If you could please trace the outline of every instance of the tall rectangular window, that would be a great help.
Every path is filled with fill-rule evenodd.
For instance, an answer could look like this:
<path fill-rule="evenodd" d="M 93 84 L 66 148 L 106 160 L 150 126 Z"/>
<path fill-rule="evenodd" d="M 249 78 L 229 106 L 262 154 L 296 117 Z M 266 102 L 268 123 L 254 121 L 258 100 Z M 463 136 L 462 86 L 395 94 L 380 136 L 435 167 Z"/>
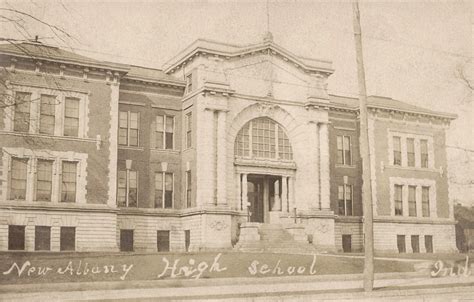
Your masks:
<path fill-rule="evenodd" d="M 8 228 L 8 250 L 25 250 L 25 226 L 15 225 L 9 225 Z"/>
<path fill-rule="evenodd" d="M 38 251 L 49 251 L 51 247 L 51 227 L 47 226 L 36 226 L 35 229 L 35 250 Z"/>
<path fill-rule="evenodd" d="M 158 230 L 157 233 L 157 248 L 158 252 L 166 252 L 170 250 L 170 231 L 168 230 Z"/>
<path fill-rule="evenodd" d="M 340 185 L 339 187 L 338 185 L 338 211 L 339 215 L 345 215 L 345 209 L 344 190 L 344 186 Z"/>
<path fill-rule="evenodd" d="M 394 136 L 393 139 L 393 165 L 396 165 L 401 166 L 401 138 L 397 136 Z"/>
<path fill-rule="evenodd" d="M 134 247 L 134 231 L 129 229 L 123 229 L 121 230 L 120 231 L 120 251 L 124 251 L 127 252 L 133 251 Z"/>
<path fill-rule="evenodd" d="M 129 137 L 129 145 L 132 146 L 138 146 L 139 144 L 139 113 L 134 112 L 130 112 L 129 114 L 130 118 Z"/>
<path fill-rule="evenodd" d="M 77 182 L 76 184 L 77 172 L 77 162 L 63 161 L 62 164 L 62 178 L 61 201 L 64 202 L 76 202 L 76 188 Z"/>
<path fill-rule="evenodd" d="M 128 198 L 128 206 L 131 207 L 137 207 L 137 202 L 138 198 L 137 193 L 138 195 L 138 178 L 137 171 L 129 171 L 129 179 Z"/>
<path fill-rule="evenodd" d="M 397 244 L 398 252 L 401 253 L 406 253 L 406 248 L 405 235 L 397 235 Z"/>
<path fill-rule="evenodd" d="M 44 134 L 50 135 L 54 135 L 55 123 L 55 114 L 56 96 L 50 95 L 41 95 L 40 100 L 40 114 L 39 129 L 39 133 Z"/>
<path fill-rule="evenodd" d="M 27 176 L 27 171 L 28 159 L 18 158 L 11 158 L 11 165 L 10 190 L 10 194 L 9 199 L 14 200 L 26 200 Z"/>
<path fill-rule="evenodd" d="M 407 144 L 407 165 L 411 167 L 414 167 L 415 165 L 415 153 L 414 138 L 407 138 L 406 142 Z"/>
<path fill-rule="evenodd" d="M 422 216 L 425 217 L 429 217 L 430 215 L 430 205 L 429 192 L 430 188 L 425 186 L 423 186 L 422 189 Z"/>
<path fill-rule="evenodd" d="M 157 118 L 156 140 L 156 144 L 157 148 L 162 149 L 168 149 L 172 150 L 174 147 L 174 137 L 173 139 L 174 131 L 174 117 L 170 116 L 162 115 L 158 115 Z"/>
<path fill-rule="evenodd" d="M 75 251 L 75 238 L 76 228 L 74 227 L 61 227 L 60 230 L 60 251 Z"/>
<path fill-rule="evenodd" d="M 352 202 L 352 187 L 353 186 L 345 184 L 347 185 L 342 185 L 338 186 L 338 205 L 339 215 L 351 216 L 353 215 Z"/>
<path fill-rule="evenodd" d="M 412 235 L 411 238 L 411 244 L 413 253 L 418 253 L 420 252 L 419 243 L 419 235 Z"/>
<path fill-rule="evenodd" d="M 77 137 L 79 130 L 79 105 L 80 101 L 78 98 L 66 97 L 65 100 L 64 123 L 64 136 L 68 136 Z"/>
<path fill-rule="evenodd" d="M 128 112 L 122 112 L 122 110 L 119 114 L 119 134 L 118 132 L 119 137 L 118 140 L 119 138 L 118 144 L 121 145 L 128 145 Z"/>
<path fill-rule="evenodd" d="M 337 136 L 337 163 L 340 164 L 346 165 L 350 165 L 352 164 L 351 145 L 351 140 L 350 136 Z"/>
<path fill-rule="evenodd" d="M 123 207 L 137 207 L 138 203 L 137 204 L 138 196 L 138 172 L 131 170 L 126 171 L 120 170 L 122 171 L 118 171 L 118 185 L 117 200 L 118 206 Z"/>
<path fill-rule="evenodd" d="M 119 134 L 118 132 L 119 145 L 130 146 L 139 146 L 139 113 L 126 111 L 127 112 L 121 111 L 119 114 Z"/>
<path fill-rule="evenodd" d="M 395 209 L 395 215 L 398 216 L 403 216 L 403 186 L 401 185 L 395 185 L 394 189 L 395 191 L 394 201 Z"/>
<path fill-rule="evenodd" d="M 186 171 L 186 205 L 188 208 L 191 207 L 192 203 L 192 178 L 191 171 Z"/>
<path fill-rule="evenodd" d="M 192 112 L 188 112 L 190 113 L 186 114 L 186 148 L 191 148 L 192 146 Z"/>
<path fill-rule="evenodd" d="M 426 253 L 433 253 L 433 236 L 431 235 L 425 235 L 425 245 Z"/>
<path fill-rule="evenodd" d="M 157 172 L 155 175 L 155 208 L 173 208 L 173 173 Z"/>
<path fill-rule="evenodd" d="M 345 185 L 345 198 L 346 210 L 346 214 L 347 216 L 351 216 L 353 215 L 352 202 L 352 195 L 353 197 L 352 186 L 350 185 Z"/>
<path fill-rule="evenodd" d="M 31 93 L 19 92 L 15 93 L 14 116 L 14 125 L 13 130 L 19 132 L 28 132 L 30 124 L 30 115 L 31 97 Z"/>
<path fill-rule="evenodd" d="M 423 140 L 420 140 L 420 149 L 421 157 L 420 155 L 421 161 L 421 167 L 424 168 L 428 168 L 429 159 L 428 154 L 428 142 L 429 141 L 421 139 Z"/>
<path fill-rule="evenodd" d="M 36 201 L 51 201 L 52 189 L 52 175 L 53 161 L 49 160 L 38 159 L 37 162 L 36 185 Z"/>
<path fill-rule="evenodd" d="M 409 212 L 409 216 L 417 217 L 416 201 L 416 186 L 408 186 L 408 200 Z"/>

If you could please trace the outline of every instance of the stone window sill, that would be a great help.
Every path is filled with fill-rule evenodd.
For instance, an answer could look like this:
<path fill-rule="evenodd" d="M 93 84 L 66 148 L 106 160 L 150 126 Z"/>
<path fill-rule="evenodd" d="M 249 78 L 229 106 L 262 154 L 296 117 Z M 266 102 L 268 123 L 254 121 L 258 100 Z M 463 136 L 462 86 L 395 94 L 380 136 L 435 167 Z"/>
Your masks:
<path fill-rule="evenodd" d="M 0 130 L 0 134 L 4 134 L 17 136 L 21 136 L 26 137 L 24 136 L 31 137 L 44 138 L 53 139 L 58 140 L 56 139 L 63 140 L 78 141 L 96 143 L 97 139 L 86 138 L 67 136 L 60 136 L 41 134 L 36 133 L 18 132 Z"/>

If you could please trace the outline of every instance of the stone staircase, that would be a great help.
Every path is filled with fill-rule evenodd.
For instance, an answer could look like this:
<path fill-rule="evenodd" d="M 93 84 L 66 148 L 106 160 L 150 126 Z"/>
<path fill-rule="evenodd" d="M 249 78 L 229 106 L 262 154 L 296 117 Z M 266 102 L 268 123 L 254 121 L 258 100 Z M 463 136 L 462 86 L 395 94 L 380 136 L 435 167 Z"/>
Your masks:
<path fill-rule="evenodd" d="M 306 253 L 316 251 L 315 246 L 309 243 L 302 227 L 295 225 L 269 224 L 246 224 L 241 227 L 241 233 L 235 248 L 240 251 L 255 252 L 295 253 Z"/>

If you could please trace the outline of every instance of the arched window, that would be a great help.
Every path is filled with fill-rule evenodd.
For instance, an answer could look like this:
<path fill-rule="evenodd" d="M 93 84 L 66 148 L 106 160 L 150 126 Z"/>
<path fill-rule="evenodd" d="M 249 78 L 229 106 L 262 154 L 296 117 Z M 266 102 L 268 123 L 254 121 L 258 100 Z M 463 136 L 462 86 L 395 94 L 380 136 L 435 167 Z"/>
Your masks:
<path fill-rule="evenodd" d="M 271 119 L 262 117 L 250 121 L 242 127 L 237 136 L 235 144 L 235 154 L 238 156 L 252 158 L 265 158 L 285 160 L 292 160 L 292 149 L 288 138 L 281 126 Z"/>

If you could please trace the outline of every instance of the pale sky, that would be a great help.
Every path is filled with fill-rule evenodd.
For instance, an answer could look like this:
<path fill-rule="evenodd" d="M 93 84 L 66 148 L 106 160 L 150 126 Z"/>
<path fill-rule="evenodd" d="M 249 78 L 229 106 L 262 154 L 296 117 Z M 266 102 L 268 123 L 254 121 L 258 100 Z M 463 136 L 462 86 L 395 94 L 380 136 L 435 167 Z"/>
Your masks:
<path fill-rule="evenodd" d="M 474 150 L 473 124 L 473 103 L 472 92 L 455 77 L 455 69 L 462 65 L 472 79 L 472 56 L 473 44 L 471 10 L 473 3 L 460 1 L 428 2 L 362 1 L 360 6 L 364 39 L 363 43 L 368 93 L 389 97 L 434 110 L 458 114 L 459 118 L 453 122 L 447 136 L 447 145 Z M 66 46 L 81 54 L 103 60 L 160 68 L 170 58 L 198 38 L 206 38 L 235 44 L 260 43 L 267 28 L 266 1 L 68 1 L 53 0 L 7 1 L 0 1 L 0 7 L 19 9 L 47 22 L 65 29 L 75 40 L 67 39 Z M 335 71 L 329 82 L 329 93 L 357 97 L 357 87 L 354 44 L 352 29 L 352 7 L 350 2 L 288 1 L 269 1 L 270 29 L 277 44 L 298 55 L 332 60 Z M 474 169 L 474 153 L 454 148 L 448 148 L 451 183 L 451 198 L 458 199 L 464 203 L 474 205 L 474 185 L 466 184 L 473 181 Z M 38 34 L 44 43 L 64 45 L 50 30 L 33 22 L 26 22 L 26 31 L 31 38 Z M 18 30 L 4 21 L 0 27 L 0 37 L 23 39 Z"/>

